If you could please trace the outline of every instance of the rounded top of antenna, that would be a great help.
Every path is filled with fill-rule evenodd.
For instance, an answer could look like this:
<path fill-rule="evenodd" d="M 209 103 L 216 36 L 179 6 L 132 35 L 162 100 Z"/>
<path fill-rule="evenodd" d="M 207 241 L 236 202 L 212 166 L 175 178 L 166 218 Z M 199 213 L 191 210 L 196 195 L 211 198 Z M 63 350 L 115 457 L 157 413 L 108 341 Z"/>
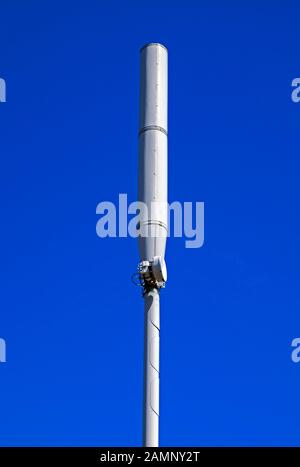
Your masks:
<path fill-rule="evenodd" d="M 167 47 L 160 43 L 151 42 L 146 44 L 140 49 L 141 52 L 146 48 L 150 46 L 159 46 L 163 48 L 168 52 L 168 51 Z"/>

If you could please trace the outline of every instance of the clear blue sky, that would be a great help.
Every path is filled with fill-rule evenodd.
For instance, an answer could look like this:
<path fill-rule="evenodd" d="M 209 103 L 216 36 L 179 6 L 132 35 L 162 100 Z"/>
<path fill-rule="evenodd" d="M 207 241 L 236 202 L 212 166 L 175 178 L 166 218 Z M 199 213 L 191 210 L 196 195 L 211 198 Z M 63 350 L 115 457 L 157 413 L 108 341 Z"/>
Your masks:
<path fill-rule="evenodd" d="M 299 147 L 300 104 L 291 102 L 291 80 L 300 76 L 299 35 L 300 10 L 293 2 L 245 2 L 242 8 L 237 2 L 147 1 L 132 2 L 68 1 L 20 1 L 0 2 L 0 76 L 7 80 L 7 103 L 0 105 L 1 163 L 0 180 L 1 202 L 1 292 L 0 337 L 6 338 L 8 363 L 0 365 L 0 445 L 137 445 L 141 443 L 143 336 L 143 301 L 130 279 L 139 259 L 135 239 L 99 239 L 95 232 L 97 203 L 104 200 L 117 201 L 119 193 L 128 193 L 130 202 L 136 199 L 139 68 L 139 49 L 145 42 L 158 41 L 169 47 L 169 201 L 205 201 L 205 246 L 197 250 L 186 250 L 182 239 L 169 239 L 167 250 L 169 282 L 162 294 L 161 338 L 161 445 L 300 445 L 300 366 L 291 362 L 291 340 L 300 336 Z"/>

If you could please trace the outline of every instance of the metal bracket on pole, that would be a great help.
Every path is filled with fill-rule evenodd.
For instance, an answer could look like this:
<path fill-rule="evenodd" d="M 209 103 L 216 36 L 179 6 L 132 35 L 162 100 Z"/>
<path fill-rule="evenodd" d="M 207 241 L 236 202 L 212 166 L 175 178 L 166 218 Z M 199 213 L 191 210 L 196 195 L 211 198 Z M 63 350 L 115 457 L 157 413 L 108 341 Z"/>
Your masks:
<path fill-rule="evenodd" d="M 140 282 L 144 289 L 144 293 L 145 293 L 154 288 L 160 289 L 165 287 L 165 285 L 167 278 L 167 273 L 166 264 L 164 260 L 161 256 L 155 256 L 152 261 L 143 261 L 139 263 L 138 267 L 138 271 L 140 278 Z"/>

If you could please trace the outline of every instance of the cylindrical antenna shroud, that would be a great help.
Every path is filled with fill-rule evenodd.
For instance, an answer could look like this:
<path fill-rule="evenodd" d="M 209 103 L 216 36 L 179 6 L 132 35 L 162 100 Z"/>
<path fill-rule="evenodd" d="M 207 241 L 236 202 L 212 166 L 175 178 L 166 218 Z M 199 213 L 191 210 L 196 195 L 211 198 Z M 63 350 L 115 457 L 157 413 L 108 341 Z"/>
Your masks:
<path fill-rule="evenodd" d="M 168 226 L 168 209 L 167 205 L 168 181 L 168 139 L 167 134 L 168 128 L 167 124 L 168 104 L 168 51 L 162 44 L 148 44 L 141 51 L 141 74 L 140 97 L 139 154 L 139 177 L 138 200 L 143 202 L 146 209 L 141 211 L 140 218 L 140 229 L 139 246 L 141 261 L 146 260 L 151 261 L 154 256 L 160 256 L 164 259 Z"/>

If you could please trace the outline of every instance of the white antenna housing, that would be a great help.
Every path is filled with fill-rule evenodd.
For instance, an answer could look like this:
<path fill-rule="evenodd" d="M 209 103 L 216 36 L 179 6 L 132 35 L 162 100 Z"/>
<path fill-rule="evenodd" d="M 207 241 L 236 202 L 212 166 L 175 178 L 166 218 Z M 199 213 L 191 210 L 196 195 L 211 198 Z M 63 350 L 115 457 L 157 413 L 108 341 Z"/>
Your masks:
<path fill-rule="evenodd" d="M 140 222 L 141 236 L 139 242 L 139 247 L 141 259 L 151 261 L 155 255 L 164 258 L 168 225 L 168 209 L 167 205 L 168 177 L 167 117 L 168 79 L 168 51 L 163 45 L 150 43 L 141 49 L 141 81 L 140 106 L 139 153 L 139 184 L 138 197 L 147 207 L 147 211 L 141 213 Z"/>

